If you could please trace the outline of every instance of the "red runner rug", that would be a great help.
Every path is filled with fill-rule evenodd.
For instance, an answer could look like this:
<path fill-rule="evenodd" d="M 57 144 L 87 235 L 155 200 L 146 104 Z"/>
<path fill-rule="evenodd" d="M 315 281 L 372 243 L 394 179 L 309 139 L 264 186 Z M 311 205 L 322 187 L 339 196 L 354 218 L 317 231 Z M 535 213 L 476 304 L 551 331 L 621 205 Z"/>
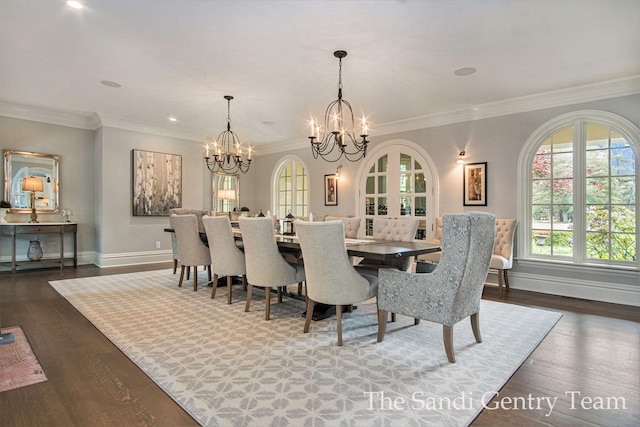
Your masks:
<path fill-rule="evenodd" d="M 12 332 L 15 338 L 15 342 L 0 345 L 0 393 L 9 390 L 41 382 L 48 380 L 47 379 L 22 330 L 19 326 L 1 328 L 2 333 Z"/>

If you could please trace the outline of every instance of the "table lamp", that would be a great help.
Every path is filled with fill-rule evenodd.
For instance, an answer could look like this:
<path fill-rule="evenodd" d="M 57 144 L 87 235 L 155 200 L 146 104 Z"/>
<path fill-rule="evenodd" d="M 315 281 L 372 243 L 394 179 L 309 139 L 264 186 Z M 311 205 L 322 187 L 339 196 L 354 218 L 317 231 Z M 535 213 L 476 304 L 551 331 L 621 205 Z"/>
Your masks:
<path fill-rule="evenodd" d="M 236 191 L 232 189 L 222 189 L 218 191 L 218 199 L 221 200 L 227 201 L 227 203 L 229 203 L 229 201 L 236 200 Z M 229 211 L 228 213 L 231 218 L 232 211 L 231 213 L 231 207 L 227 204 Z"/>
<path fill-rule="evenodd" d="M 36 210 L 35 207 L 35 193 L 36 191 L 40 192 L 43 191 L 43 183 L 42 179 L 34 176 L 23 178 L 22 185 L 22 191 L 29 191 L 31 198 L 31 219 L 30 223 L 38 223 Z"/>

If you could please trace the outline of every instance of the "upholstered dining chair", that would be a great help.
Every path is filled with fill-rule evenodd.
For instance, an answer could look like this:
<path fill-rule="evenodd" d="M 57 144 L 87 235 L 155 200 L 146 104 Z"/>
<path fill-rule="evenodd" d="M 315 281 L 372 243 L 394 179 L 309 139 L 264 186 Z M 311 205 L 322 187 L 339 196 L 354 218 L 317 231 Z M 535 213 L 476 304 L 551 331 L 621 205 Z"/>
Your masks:
<path fill-rule="evenodd" d="M 508 270 L 513 267 L 514 245 L 514 239 L 518 221 L 514 218 L 496 218 L 496 232 L 493 253 L 491 259 L 489 270 L 497 271 L 500 297 L 504 289 L 509 290 Z M 418 256 L 418 260 L 430 263 L 439 263 L 442 252 L 435 252 Z M 436 221 L 435 236 L 431 243 L 441 245 L 442 239 L 442 217 L 437 217 Z"/>
<path fill-rule="evenodd" d="M 463 214 L 446 214 L 443 218 L 442 258 L 432 273 L 411 273 L 388 269 L 381 270 L 379 274 L 378 311 L 379 320 L 378 343 L 383 341 L 386 327 L 387 311 L 412 317 L 416 325 L 422 319 L 442 324 L 445 349 L 449 362 L 455 363 L 453 340 L 453 326 L 466 317 L 470 317 L 472 329 L 477 343 L 482 342 L 479 326 L 480 299 L 487 274 L 493 249 L 496 223 L 494 215 L 482 212 L 471 212 Z"/>
<path fill-rule="evenodd" d="M 349 260 L 345 245 L 344 225 L 343 221 L 308 222 L 296 219 L 295 225 L 302 252 L 305 270 L 307 293 L 307 306 L 304 333 L 308 332 L 313 313 L 314 303 L 322 303 L 336 306 L 336 311 L 338 346 L 342 346 L 342 306 L 354 304 L 377 296 L 378 278 L 373 276 L 359 274 Z"/>
<path fill-rule="evenodd" d="M 185 215 L 172 215 L 171 220 L 176 238 L 180 255 L 181 271 L 179 285 L 181 288 L 183 280 L 186 266 L 193 267 L 193 281 L 194 291 L 197 291 L 197 266 L 206 266 L 208 273 L 209 280 L 211 280 L 211 259 L 209 250 L 202 241 L 199 235 L 196 215 L 192 214 Z"/>
<path fill-rule="evenodd" d="M 401 241 L 407 242 L 414 240 L 419 223 L 419 219 L 396 219 L 376 217 L 373 220 L 373 232 L 372 236 L 374 240 Z M 393 260 L 392 263 L 377 261 L 379 260 L 365 258 L 356 265 L 356 268 L 360 273 L 372 275 L 377 275 L 379 269 L 388 268 L 399 269 L 403 271 L 409 270 L 413 261 L 413 257 L 401 257 Z"/>
<path fill-rule="evenodd" d="M 218 278 L 227 276 L 227 303 L 231 305 L 232 299 L 232 284 L 234 276 L 242 276 L 244 285 L 246 286 L 246 272 L 245 255 L 236 245 L 231 226 L 231 222 L 228 216 L 203 216 L 202 219 L 207 237 L 211 259 L 211 263 L 214 275 L 213 278 L 213 286 L 211 298 L 215 298 Z"/>
<path fill-rule="evenodd" d="M 504 289 L 509 290 L 508 270 L 513 267 L 514 239 L 517 224 L 517 220 L 513 218 L 502 219 L 496 219 L 496 234 L 494 248 L 489 268 L 491 270 L 496 270 L 498 273 L 499 292 L 502 297 Z"/>
<path fill-rule="evenodd" d="M 170 208 L 169 211 L 169 217 L 170 227 L 174 229 L 171 219 L 172 214 L 178 215 L 195 214 L 198 222 L 198 226 L 199 232 L 204 233 L 204 228 L 201 219 L 208 211 L 200 209 L 178 208 Z M 176 238 L 175 233 L 171 233 L 172 253 L 174 265 L 173 268 L 173 274 L 176 274 L 178 263 L 180 259 L 179 256 L 179 252 Z M 190 269 L 187 265 L 187 274 L 186 278 L 189 279 Z"/>
<path fill-rule="evenodd" d="M 270 294 L 271 288 L 276 288 L 278 295 L 278 301 L 281 302 L 281 289 L 288 285 L 303 282 L 305 278 L 304 266 L 300 263 L 288 263 L 280 253 L 275 238 L 273 223 L 272 219 L 267 217 L 258 217 L 254 218 L 240 217 L 239 222 L 242 235 L 246 264 L 247 288 L 247 296 L 245 312 L 250 310 L 253 286 L 265 287 L 265 319 L 270 320 Z"/>

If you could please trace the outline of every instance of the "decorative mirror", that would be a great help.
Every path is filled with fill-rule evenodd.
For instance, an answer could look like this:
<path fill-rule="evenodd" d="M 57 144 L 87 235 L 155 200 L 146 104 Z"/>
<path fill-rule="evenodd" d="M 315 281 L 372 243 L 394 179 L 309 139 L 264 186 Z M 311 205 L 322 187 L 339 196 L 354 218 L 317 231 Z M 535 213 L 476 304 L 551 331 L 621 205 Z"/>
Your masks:
<path fill-rule="evenodd" d="M 26 213 L 31 212 L 31 195 L 29 191 L 23 191 L 23 179 L 33 177 L 42 179 L 42 191 L 35 191 L 35 208 L 37 213 L 59 213 L 59 156 L 46 154 L 11 150 L 4 150 L 4 159 L 5 187 L 4 200 L 10 202 L 12 206 L 10 212 Z"/>
<path fill-rule="evenodd" d="M 214 205 L 213 210 L 217 212 L 231 212 L 235 211 L 239 214 L 240 209 L 238 205 L 239 195 L 239 175 L 233 175 L 215 174 L 213 181 L 213 201 Z"/>

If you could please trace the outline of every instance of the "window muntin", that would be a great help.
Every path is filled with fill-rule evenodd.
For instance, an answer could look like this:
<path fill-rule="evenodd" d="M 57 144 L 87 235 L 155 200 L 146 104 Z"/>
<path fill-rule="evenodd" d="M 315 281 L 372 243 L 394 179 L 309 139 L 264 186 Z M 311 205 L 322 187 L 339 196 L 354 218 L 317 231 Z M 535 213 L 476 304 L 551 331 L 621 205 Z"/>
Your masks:
<path fill-rule="evenodd" d="M 393 150 L 385 150 L 375 159 L 371 160 L 372 164 L 363 178 L 365 196 L 361 199 L 364 206 L 365 220 L 365 235 L 372 236 L 373 216 L 388 216 L 393 218 L 404 217 L 419 217 L 424 219 L 427 215 L 429 204 L 434 203 L 427 195 L 427 188 L 431 189 L 431 184 L 427 185 L 424 171 L 416 153 L 409 149 L 398 152 L 397 148 Z M 420 221 L 418 238 L 426 238 L 426 221 Z"/>
<path fill-rule="evenodd" d="M 612 123 L 600 118 L 596 120 L 575 116 L 567 120 L 564 127 L 560 125 L 561 120 L 554 124 L 554 130 L 541 137 L 537 146 L 532 146 L 534 151 L 529 164 L 528 216 L 529 220 L 524 236 L 528 236 L 526 255 L 535 258 L 565 259 L 577 263 L 638 266 L 637 215 L 638 198 L 637 189 L 638 141 L 632 141 L 630 135 L 639 136 L 636 128 L 621 122 L 626 133 L 616 126 L 616 118 L 612 115 Z"/>

